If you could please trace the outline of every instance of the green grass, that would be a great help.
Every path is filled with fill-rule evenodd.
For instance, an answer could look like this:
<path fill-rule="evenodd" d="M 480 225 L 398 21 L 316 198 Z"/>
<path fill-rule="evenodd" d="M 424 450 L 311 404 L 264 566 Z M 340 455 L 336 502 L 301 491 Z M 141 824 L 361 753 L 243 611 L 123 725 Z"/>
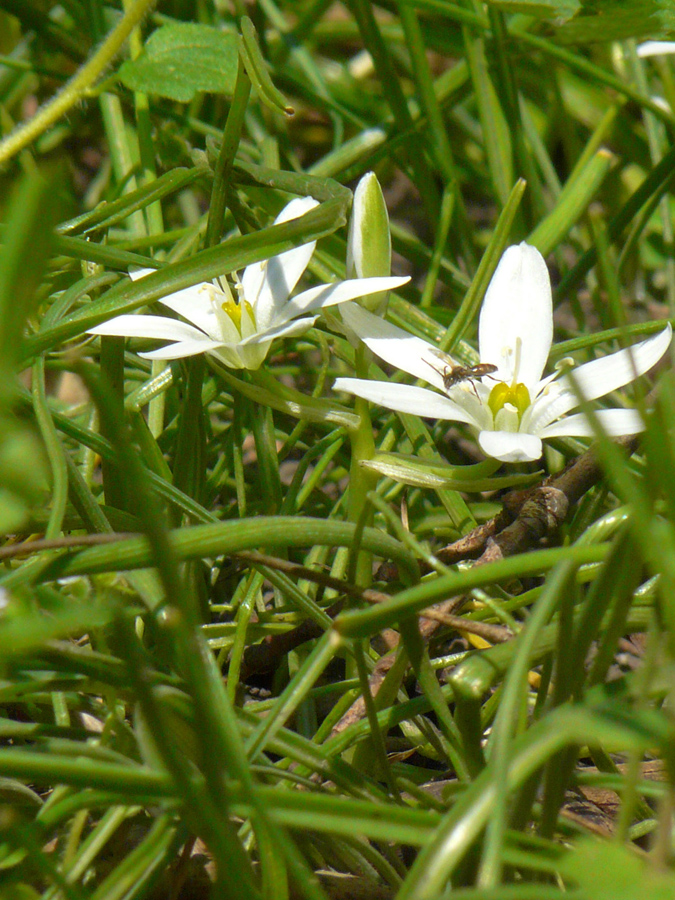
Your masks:
<path fill-rule="evenodd" d="M 670 57 L 638 58 L 635 41 L 669 36 L 675 16 L 674 2 L 425 0 L 227 3 L 0 0 L 0 601 L 0 897 L 111 900 L 191 896 L 316 899 L 337 896 L 338 873 L 365 894 L 411 900 L 666 898 L 673 895 L 673 675 L 675 668 L 675 387 L 667 364 L 606 402 L 647 408 L 647 431 L 636 443 L 556 439 L 537 465 L 482 464 L 469 430 L 372 406 L 370 410 L 330 391 L 334 377 L 384 372 L 323 318 L 301 337 L 277 340 L 260 371 L 229 370 L 207 356 L 152 364 L 138 355 L 151 343 L 85 334 L 112 315 L 151 309 L 170 292 L 232 272 L 311 240 L 319 241 L 302 286 L 344 278 L 351 190 L 366 171 L 376 171 L 391 215 L 394 273 L 413 276 L 389 301 L 389 320 L 475 364 L 477 317 L 487 285 L 505 246 L 527 239 L 545 254 L 553 279 L 556 331 L 552 359 L 590 360 L 653 333 L 675 318 L 675 263 L 672 196 L 675 71 Z M 571 503 L 549 530 L 515 538 L 501 517 L 494 533 L 502 555 L 471 566 L 486 544 L 451 553 L 443 549 L 507 509 L 547 478 Z M 314 196 L 321 204 L 302 218 L 274 227 L 273 219 L 291 196 Z M 133 283 L 126 271 L 149 264 L 159 270 Z M 600 810 L 570 802 L 593 788 Z M 360 696 L 360 712 L 342 718 Z"/>

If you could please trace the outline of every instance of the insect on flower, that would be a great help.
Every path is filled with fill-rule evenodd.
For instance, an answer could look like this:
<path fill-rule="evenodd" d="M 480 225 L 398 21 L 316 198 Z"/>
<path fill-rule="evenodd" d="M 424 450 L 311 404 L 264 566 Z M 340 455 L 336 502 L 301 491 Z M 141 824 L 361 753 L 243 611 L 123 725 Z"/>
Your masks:
<path fill-rule="evenodd" d="M 448 390 L 452 387 L 464 381 L 468 381 L 479 400 L 475 384 L 475 380 L 479 380 L 484 377 L 489 377 L 495 380 L 491 375 L 499 369 L 496 365 L 485 363 L 469 366 L 457 365 L 449 355 L 435 348 L 432 353 L 439 358 L 444 365 L 438 367 L 427 361 L 429 365 L 442 375 L 444 388 Z"/>
<path fill-rule="evenodd" d="M 353 304 L 343 304 L 343 320 L 378 357 L 417 378 L 428 381 L 435 390 L 404 384 L 353 378 L 338 378 L 333 387 L 397 411 L 450 421 L 463 422 L 477 433 L 479 445 L 486 455 L 505 462 L 536 461 L 543 453 L 542 440 L 560 437 L 593 437 L 595 426 L 584 413 L 567 414 L 584 403 L 606 395 L 644 375 L 665 355 L 671 342 L 672 325 L 638 343 L 576 366 L 569 374 L 558 372 L 543 376 L 553 337 L 552 293 L 546 263 L 537 249 L 524 243 L 505 250 L 483 299 L 478 328 L 479 359 L 495 361 L 458 369 L 454 360 L 439 352 L 438 348 Z M 610 436 L 638 434 L 646 425 L 638 409 L 622 407 L 613 409 L 601 408 L 596 413 L 597 423 Z M 470 381 L 473 390 L 447 390 L 459 381 Z M 495 382 L 490 388 L 478 381 L 486 376 Z"/>

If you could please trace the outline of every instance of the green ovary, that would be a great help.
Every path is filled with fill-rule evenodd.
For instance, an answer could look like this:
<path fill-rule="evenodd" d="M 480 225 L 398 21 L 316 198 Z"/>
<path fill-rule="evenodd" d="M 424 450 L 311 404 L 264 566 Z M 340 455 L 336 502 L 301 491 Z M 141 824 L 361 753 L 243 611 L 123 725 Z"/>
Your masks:
<path fill-rule="evenodd" d="M 504 382 L 499 382 L 491 391 L 488 401 L 488 405 L 494 417 L 508 404 L 512 406 L 517 410 L 519 422 L 525 411 L 530 405 L 530 397 L 528 389 L 524 383 L 518 383 L 514 385 L 509 385 Z"/>
<path fill-rule="evenodd" d="M 235 300 L 231 298 L 221 304 L 223 310 L 229 317 L 241 335 L 242 331 L 241 327 L 242 303 L 246 305 L 247 310 L 250 315 L 252 320 L 255 321 L 253 310 L 249 302 L 245 300 L 238 304 Z"/>

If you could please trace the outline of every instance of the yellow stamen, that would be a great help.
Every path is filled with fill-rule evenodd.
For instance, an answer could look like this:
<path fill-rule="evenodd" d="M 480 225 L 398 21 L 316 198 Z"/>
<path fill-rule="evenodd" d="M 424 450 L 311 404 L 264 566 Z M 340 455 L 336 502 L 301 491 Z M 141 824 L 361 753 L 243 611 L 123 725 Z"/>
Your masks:
<path fill-rule="evenodd" d="M 513 376 L 512 389 L 517 387 L 516 379 L 519 373 L 520 366 L 521 362 L 522 348 L 522 340 L 521 336 L 516 338 L 515 355 L 515 363 L 513 369 Z"/>

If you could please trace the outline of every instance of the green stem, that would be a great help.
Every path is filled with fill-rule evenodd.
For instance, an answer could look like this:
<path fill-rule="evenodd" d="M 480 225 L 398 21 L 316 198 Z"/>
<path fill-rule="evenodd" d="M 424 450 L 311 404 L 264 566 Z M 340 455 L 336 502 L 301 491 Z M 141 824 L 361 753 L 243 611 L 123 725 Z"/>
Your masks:
<path fill-rule="evenodd" d="M 135 175 L 131 174 L 136 168 L 133 151 L 130 142 L 130 136 L 124 117 L 120 100 L 117 96 L 109 93 L 104 93 L 100 95 L 99 101 L 105 128 L 114 176 L 119 185 L 123 185 L 123 195 L 135 192 L 138 186 Z M 134 237 L 144 237 L 146 233 L 145 218 L 142 209 L 137 209 L 128 216 L 127 221 L 130 235 Z"/>
<path fill-rule="evenodd" d="M 675 309 L 675 261 L 673 257 L 673 249 L 674 231 L 670 211 L 670 202 L 668 196 L 664 195 L 660 198 L 659 204 L 665 252 L 665 270 L 666 296 L 671 315 Z M 643 117 L 651 161 L 654 166 L 660 161 L 667 146 L 667 140 L 663 124 L 648 111 L 644 109 Z M 642 92 L 649 94 L 649 87 L 643 61 L 638 57 L 635 40 L 630 40 L 628 44 L 628 55 L 634 78 L 638 88 Z"/>
<path fill-rule="evenodd" d="M 457 195 L 456 185 L 452 183 L 447 183 L 443 193 L 441 207 L 432 256 L 420 300 L 420 307 L 425 310 L 432 306 L 434 293 L 445 251 Z"/>
<path fill-rule="evenodd" d="M 456 209 L 457 217 L 457 228 L 461 250 L 471 269 L 475 267 L 474 253 L 469 236 L 467 213 L 461 192 L 451 144 L 439 100 L 436 94 L 431 71 L 426 53 L 424 38 L 416 10 L 406 3 L 398 1 L 397 5 L 412 63 L 411 71 L 416 83 L 421 107 L 428 121 L 428 133 L 431 140 L 431 148 L 436 165 L 445 183 L 444 196 L 441 207 L 447 218 L 448 210 Z M 437 237 L 437 243 L 441 243 L 440 235 L 443 234 L 443 223 L 439 222 Z M 441 240 L 444 248 L 447 231 Z"/>
<path fill-rule="evenodd" d="M 207 247 L 215 246 L 220 240 L 226 203 L 229 177 L 241 136 L 251 85 L 250 79 L 240 58 L 232 103 L 229 112 L 224 131 L 218 159 L 215 167 L 205 243 Z"/>
<path fill-rule="evenodd" d="M 107 384 L 110 393 L 109 398 L 115 405 L 115 415 L 121 418 L 123 414 L 124 400 L 124 338 L 115 336 L 102 336 L 100 344 L 100 371 Z M 121 509 L 129 509 L 130 498 L 125 489 L 126 480 L 123 469 L 109 459 L 102 458 L 101 463 L 103 484 L 106 504 Z M 107 427 L 107 421 L 104 417 L 101 422 L 101 435 L 112 441 L 113 436 Z"/>
<path fill-rule="evenodd" d="M 515 157 L 520 169 L 520 175 L 525 178 L 530 189 L 526 200 L 531 219 L 528 226 L 532 227 L 545 211 L 545 207 L 537 171 L 533 163 L 533 158 L 526 143 L 520 108 L 519 93 L 514 70 L 507 53 L 508 34 L 503 13 L 499 10 L 490 7 L 488 13 L 493 35 L 493 48 L 499 77 L 495 86 L 502 91 L 504 102 L 504 110 L 511 124 Z"/>
<path fill-rule="evenodd" d="M 162 390 L 155 396 L 150 401 L 148 405 L 148 425 L 152 436 L 156 439 L 161 435 L 164 429 L 164 422 L 166 402 L 166 392 Z M 163 360 L 152 360 L 151 374 L 153 379 L 158 378 L 167 370 L 167 363 Z"/>
<path fill-rule="evenodd" d="M 33 369 L 33 395 L 36 418 L 44 442 L 52 472 L 52 503 L 48 523 L 44 536 L 48 539 L 56 538 L 61 534 L 68 496 L 68 474 L 65 455 L 48 407 L 45 388 L 45 374 L 44 357 L 36 359 Z"/>
<path fill-rule="evenodd" d="M 240 518 L 246 517 L 247 513 L 246 485 L 244 472 L 243 449 L 243 425 L 247 414 L 248 406 L 246 399 L 240 392 L 235 390 L 232 394 L 233 400 L 232 441 L 233 472 L 236 490 L 238 514 Z"/>
<path fill-rule="evenodd" d="M 357 428 L 349 431 L 351 446 L 351 458 L 349 492 L 349 520 L 355 523 L 360 523 L 361 528 L 372 524 L 373 510 L 366 511 L 368 493 L 375 489 L 379 477 L 377 473 L 362 466 L 360 461 L 372 459 L 375 450 L 372 427 L 369 411 L 368 402 L 356 397 L 355 410 L 359 417 L 359 424 Z M 359 550 L 354 573 L 356 583 L 362 586 L 370 585 L 372 578 L 372 554 Z M 361 343 L 355 351 L 356 377 L 367 378 L 369 365 L 367 348 Z"/>
<path fill-rule="evenodd" d="M 157 177 L 155 162 L 155 151 L 153 143 L 148 93 L 133 91 L 138 137 L 138 146 L 141 164 L 141 173 L 140 180 L 142 185 L 147 185 L 155 181 Z M 147 220 L 147 229 L 149 234 L 161 234 L 164 229 L 161 202 L 157 200 L 145 207 L 145 213 Z M 133 61 L 140 56 L 143 50 L 143 43 L 141 29 L 137 26 L 130 35 L 129 43 L 130 47 L 130 55 Z M 123 0 L 123 7 L 126 13 L 130 11 L 134 0 Z M 159 399 L 163 402 L 163 397 Z"/>
<path fill-rule="evenodd" d="M 110 64 L 120 50 L 132 30 L 142 19 L 154 4 L 156 0 L 135 0 L 130 10 L 123 17 L 89 61 L 82 67 L 54 98 L 42 107 L 35 116 L 26 123 L 17 127 L 0 145 L 0 166 L 27 146 L 82 100 L 91 86 Z"/>
<path fill-rule="evenodd" d="M 191 357 L 186 361 L 187 375 L 184 398 L 179 419 L 178 432 L 173 469 L 175 486 L 200 502 L 203 495 L 205 474 L 205 429 L 204 412 L 202 404 L 202 392 L 205 369 L 204 356 Z"/>
<path fill-rule="evenodd" d="M 157 179 L 148 94 L 135 90 L 134 99 L 138 137 L 138 147 L 141 164 L 140 182 L 142 186 L 153 184 Z M 152 437 L 159 438 L 164 428 L 166 393 L 162 391 L 150 400 L 148 408 L 148 423 Z M 161 235 L 164 231 L 161 201 L 157 199 L 145 207 L 148 235 Z M 129 42 L 132 60 L 137 58 L 142 54 L 143 46 L 141 30 L 137 27 L 131 33 Z M 165 370 L 167 363 L 163 360 L 152 360 L 152 376 L 157 377 Z M 123 0 L 124 11 L 128 12 L 131 8 L 133 0 Z"/>

